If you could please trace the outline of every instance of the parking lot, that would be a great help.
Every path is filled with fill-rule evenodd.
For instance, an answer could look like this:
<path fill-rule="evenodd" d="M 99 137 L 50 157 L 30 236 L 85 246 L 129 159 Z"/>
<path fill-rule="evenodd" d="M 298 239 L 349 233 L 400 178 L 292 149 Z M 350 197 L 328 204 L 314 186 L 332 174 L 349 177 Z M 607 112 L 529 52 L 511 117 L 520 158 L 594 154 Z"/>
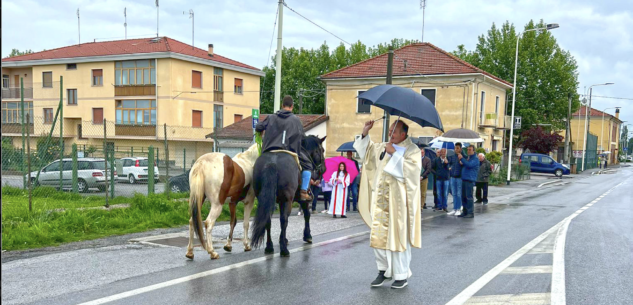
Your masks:
<path fill-rule="evenodd" d="M 144 195 L 148 195 L 148 184 L 145 182 L 138 182 L 135 184 L 129 184 L 128 182 L 120 180 L 115 183 L 115 197 L 118 196 L 132 197 L 135 193 L 139 193 Z M 21 176 L 16 176 L 2 175 L 2 185 L 5 186 L 5 185 L 17 187 L 23 187 L 23 181 Z M 92 196 L 96 195 L 101 196 L 105 196 L 105 192 L 101 192 L 95 188 L 91 188 L 88 192 L 79 194 L 86 196 Z M 155 183 L 154 189 L 156 193 L 160 193 L 164 191 L 164 183 Z"/>

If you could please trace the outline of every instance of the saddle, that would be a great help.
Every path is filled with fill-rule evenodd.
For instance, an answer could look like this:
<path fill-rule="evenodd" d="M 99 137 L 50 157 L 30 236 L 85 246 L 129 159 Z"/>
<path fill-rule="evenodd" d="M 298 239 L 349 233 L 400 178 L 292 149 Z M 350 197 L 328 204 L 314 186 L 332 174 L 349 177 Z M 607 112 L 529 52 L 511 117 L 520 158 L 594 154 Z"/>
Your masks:
<path fill-rule="evenodd" d="M 267 152 L 274 153 L 286 153 L 292 156 L 295 160 L 299 169 L 299 171 L 302 171 L 302 167 L 299 160 L 298 154 L 295 153 L 287 150 L 272 150 Z"/>

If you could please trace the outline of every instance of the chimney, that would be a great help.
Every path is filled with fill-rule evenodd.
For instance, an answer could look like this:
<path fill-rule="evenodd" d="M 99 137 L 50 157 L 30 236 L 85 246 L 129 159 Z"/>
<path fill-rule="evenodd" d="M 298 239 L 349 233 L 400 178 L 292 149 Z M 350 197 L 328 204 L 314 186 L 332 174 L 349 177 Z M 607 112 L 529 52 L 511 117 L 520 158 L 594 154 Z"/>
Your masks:
<path fill-rule="evenodd" d="M 616 108 L 615 117 L 617 119 L 619 119 L 620 112 L 619 108 Z"/>
<path fill-rule="evenodd" d="M 208 47 L 208 55 L 213 56 L 213 44 L 209 44 Z"/>

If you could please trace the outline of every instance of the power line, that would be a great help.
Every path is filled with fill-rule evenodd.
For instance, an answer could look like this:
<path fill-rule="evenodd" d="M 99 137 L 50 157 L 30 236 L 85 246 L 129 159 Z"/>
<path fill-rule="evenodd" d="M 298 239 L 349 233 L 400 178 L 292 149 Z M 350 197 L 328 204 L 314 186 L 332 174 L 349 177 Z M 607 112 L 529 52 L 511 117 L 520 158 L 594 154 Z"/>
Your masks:
<path fill-rule="evenodd" d="M 349 45 L 353 45 L 352 44 L 344 40 L 338 36 L 327 30 L 306 17 L 300 14 L 288 6 L 284 0 L 283 5 L 293 12 L 301 17 L 306 20 L 325 31 L 326 32 L 337 38 L 343 42 Z"/>
<path fill-rule="evenodd" d="M 592 98 L 603 98 L 610 99 L 627 100 L 633 100 L 633 98 L 614 97 L 604 96 L 602 96 L 592 95 Z M 589 96 L 587 95 L 581 94 L 580 96 Z"/>

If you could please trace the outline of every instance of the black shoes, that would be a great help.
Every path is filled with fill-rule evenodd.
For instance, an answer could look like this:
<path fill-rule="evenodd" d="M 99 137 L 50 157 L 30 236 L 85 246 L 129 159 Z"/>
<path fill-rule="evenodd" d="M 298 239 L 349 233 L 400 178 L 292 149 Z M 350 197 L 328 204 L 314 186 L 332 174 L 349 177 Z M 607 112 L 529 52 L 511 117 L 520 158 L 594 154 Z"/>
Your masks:
<path fill-rule="evenodd" d="M 398 280 L 394 281 L 394 282 L 391 287 L 393 289 L 400 289 L 405 287 L 409 284 L 408 283 L 406 279 L 404 280 Z"/>
<path fill-rule="evenodd" d="M 347 216 L 343 215 L 341 215 L 341 218 L 347 218 Z"/>
<path fill-rule="evenodd" d="M 371 284 L 372 287 L 379 287 L 383 285 L 385 281 L 393 279 L 391 278 L 384 277 L 385 271 L 379 271 L 379 273 L 377 277 Z"/>
<path fill-rule="evenodd" d="M 473 203 L 482 203 L 483 201 L 478 199 L 479 200 L 477 200 Z"/>
<path fill-rule="evenodd" d="M 464 218 L 474 218 L 474 214 L 468 214 L 465 216 L 462 217 Z"/>

